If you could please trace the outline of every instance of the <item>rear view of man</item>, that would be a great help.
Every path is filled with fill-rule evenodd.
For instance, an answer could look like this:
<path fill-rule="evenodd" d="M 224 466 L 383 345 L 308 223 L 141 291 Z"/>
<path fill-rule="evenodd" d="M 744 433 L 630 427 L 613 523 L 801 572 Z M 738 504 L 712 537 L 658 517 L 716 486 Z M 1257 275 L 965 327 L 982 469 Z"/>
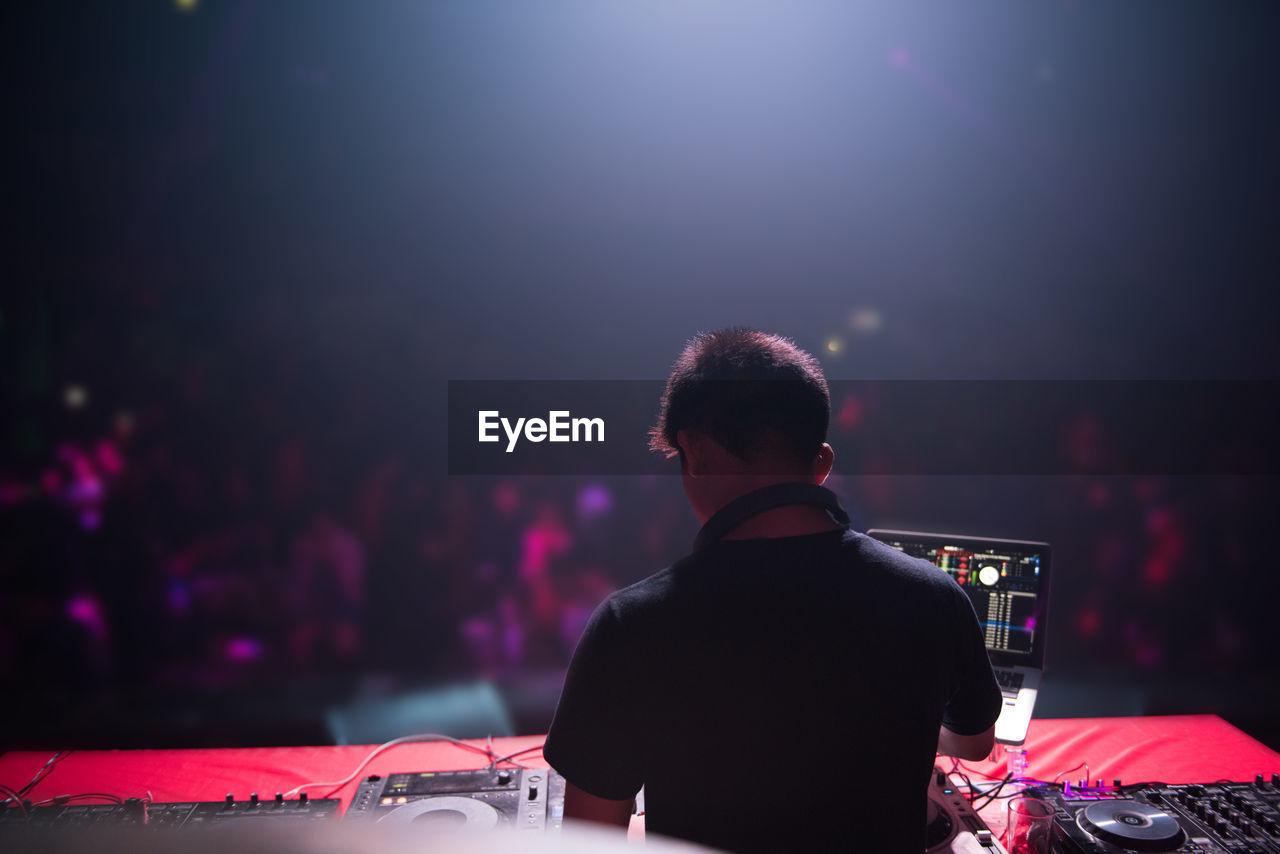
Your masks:
<path fill-rule="evenodd" d="M 612 595 L 597 608 L 577 647 L 545 748 L 545 757 L 567 780 L 566 816 L 626 826 L 633 796 L 645 785 L 646 829 L 731 851 L 848 850 L 921 852 L 924 847 L 927 789 L 936 750 L 971 760 L 988 755 L 1002 701 L 970 601 L 946 573 L 851 530 L 835 496 L 821 486 L 832 468 L 833 451 L 826 441 L 831 399 L 818 362 L 787 339 L 753 330 L 732 329 L 695 336 L 679 356 L 669 379 L 651 446 L 679 459 L 685 493 L 702 527 L 690 555 L 643 581 Z"/>

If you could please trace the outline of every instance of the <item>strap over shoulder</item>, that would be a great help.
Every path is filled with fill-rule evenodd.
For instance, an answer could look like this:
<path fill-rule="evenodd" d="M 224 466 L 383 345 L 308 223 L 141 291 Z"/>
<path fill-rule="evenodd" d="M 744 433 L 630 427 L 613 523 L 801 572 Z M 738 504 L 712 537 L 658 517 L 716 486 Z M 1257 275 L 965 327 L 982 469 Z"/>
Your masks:
<path fill-rule="evenodd" d="M 761 513 L 781 506 L 798 505 L 819 506 L 828 512 L 837 523 L 848 528 L 851 518 L 840 504 L 837 496 L 830 490 L 816 484 L 795 482 L 770 485 L 743 495 L 731 501 L 714 514 L 701 528 L 694 542 L 694 550 L 698 551 L 719 540 L 732 529 L 748 519 Z"/>

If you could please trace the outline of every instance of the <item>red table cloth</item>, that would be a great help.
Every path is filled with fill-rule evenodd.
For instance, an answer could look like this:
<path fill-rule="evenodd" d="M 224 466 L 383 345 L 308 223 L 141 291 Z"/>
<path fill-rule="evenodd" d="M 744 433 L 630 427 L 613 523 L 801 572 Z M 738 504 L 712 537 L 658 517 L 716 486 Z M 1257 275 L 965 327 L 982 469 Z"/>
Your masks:
<path fill-rule="evenodd" d="M 1207 782 L 1223 778 L 1251 780 L 1256 773 L 1280 772 L 1280 755 L 1215 715 L 1032 720 L 1026 745 L 1030 776 L 1047 781 L 1081 763 L 1088 762 L 1091 777 L 1125 781 Z M 150 792 L 155 801 L 221 800 L 229 792 L 241 801 L 254 791 L 265 800 L 305 783 L 340 780 L 350 774 L 372 750 L 373 746 L 104 751 L 77 751 L 64 758 L 30 795 L 34 801 L 65 794 L 104 792 L 124 797 L 141 797 Z M 488 762 L 483 756 L 446 742 L 399 744 L 376 757 L 352 782 L 340 787 L 308 787 L 310 797 L 339 797 L 347 805 L 364 776 L 399 772 L 483 768 Z M 47 752 L 13 752 L 0 756 L 0 783 L 15 789 L 26 784 L 53 753 L 55 745 Z M 494 750 L 502 756 L 541 744 L 542 736 L 493 739 Z M 1004 751 L 998 747 L 993 760 L 966 765 L 995 777 L 1005 774 Z M 518 759 L 529 767 L 547 767 L 538 750 Z M 742 763 L 749 766 L 752 750 L 777 750 L 778 743 L 743 748 Z M 832 734 L 813 734 L 812 747 L 819 748 Z M 1085 777 L 1083 767 L 1067 776 L 1073 781 Z M 805 747 L 802 737 L 787 742 Z M 484 740 L 469 741 L 483 747 Z"/>

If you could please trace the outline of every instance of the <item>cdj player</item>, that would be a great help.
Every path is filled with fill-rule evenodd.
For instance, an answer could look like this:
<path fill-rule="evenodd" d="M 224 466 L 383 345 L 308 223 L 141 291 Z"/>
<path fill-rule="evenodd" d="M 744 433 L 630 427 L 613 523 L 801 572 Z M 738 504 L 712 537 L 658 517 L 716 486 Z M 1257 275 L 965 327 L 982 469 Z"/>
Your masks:
<path fill-rule="evenodd" d="M 1054 851 L 1060 854 L 1122 854 L 1126 852 L 1181 852 L 1185 854 L 1280 854 L 1280 775 L 1273 774 L 1268 782 L 1260 773 L 1253 783 L 1227 782 L 1170 785 L 1161 783 L 1075 789 L 1038 786 L 1028 788 L 1025 795 L 1042 799 L 1053 806 L 1055 818 Z"/>
<path fill-rule="evenodd" d="M 529 768 L 397 773 L 386 776 L 369 776 L 362 782 L 346 814 L 346 820 L 367 820 L 390 826 L 407 825 L 438 829 L 457 828 L 480 830 L 504 828 L 558 831 L 563 821 L 565 782 L 561 776 L 548 769 Z"/>
<path fill-rule="evenodd" d="M 1006 854 L 1004 850 L 980 816 L 976 813 L 963 795 L 951 783 L 947 775 L 941 768 L 935 767 L 929 798 L 926 829 L 926 854 Z"/>

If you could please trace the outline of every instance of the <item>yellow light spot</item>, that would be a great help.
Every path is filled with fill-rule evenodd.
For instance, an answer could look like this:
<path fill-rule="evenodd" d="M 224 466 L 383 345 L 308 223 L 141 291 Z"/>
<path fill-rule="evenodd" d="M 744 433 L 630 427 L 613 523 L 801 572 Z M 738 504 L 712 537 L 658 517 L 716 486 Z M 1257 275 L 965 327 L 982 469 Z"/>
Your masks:
<path fill-rule="evenodd" d="M 179 11 L 186 12 L 191 12 L 195 10 L 199 4 L 199 0 L 174 0 L 174 5 Z"/>
<path fill-rule="evenodd" d="M 826 345 L 826 349 L 831 353 L 838 353 L 842 350 L 843 344 L 839 338 L 832 337 L 827 340 Z"/>

